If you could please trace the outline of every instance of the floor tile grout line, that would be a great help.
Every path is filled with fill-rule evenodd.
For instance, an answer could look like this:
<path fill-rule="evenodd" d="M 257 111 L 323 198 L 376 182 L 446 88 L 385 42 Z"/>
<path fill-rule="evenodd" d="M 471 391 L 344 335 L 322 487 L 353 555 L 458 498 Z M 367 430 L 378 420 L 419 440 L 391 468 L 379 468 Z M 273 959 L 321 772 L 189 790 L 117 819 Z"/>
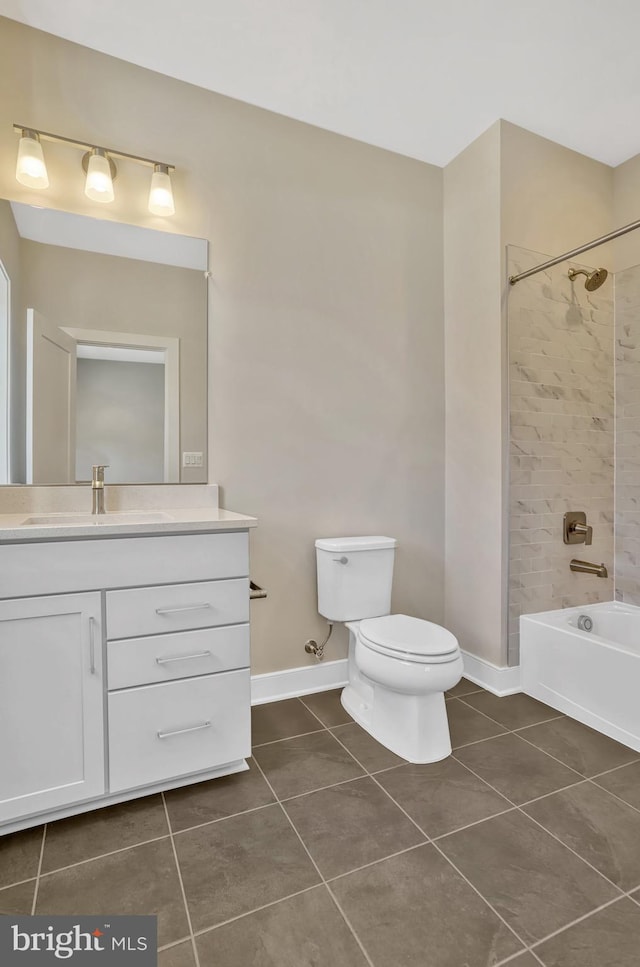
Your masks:
<path fill-rule="evenodd" d="M 286 803 L 315 793 L 324 791 L 353 782 L 361 781 L 368 778 L 371 778 L 369 774 L 365 772 L 364 774 L 351 777 L 348 779 L 338 781 L 329 785 L 311 789 L 305 792 L 299 793 L 279 799 L 278 802 Z"/>
<path fill-rule="evenodd" d="M 635 765 L 640 763 L 640 757 L 639 759 L 635 759 L 621 765 L 616 766 L 610 769 L 595 774 L 589 777 L 592 780 L 596 780 L 617 771 L 621 770 L 630 766 Z"/>
<path fill-rule="evenodd" d="M 513 964 L 520 957 L 527 953 L 532 954 L 536 963 L 540 964 L 542 963 L 529 947 L 524 950 L 520 950 L 494 965 L 494 967 L 508 967 Z"/>
<path fill-rule="evenodd" d="M 558 836 L 533 817 L 526 813 L 522 807 L 518 807 L 519 811 L 526 817 L 533 822 L 554 839 L 568 850 L 575 856 L 593 870 L 597 875 L 601 877 L 615 889 L 616 889 L 621 897 L 625 895 L 625 891 L 611 880 L 591 863 L 583 857 L 575 850 L 566 843 Z"/>
<path fill-rule="evenodd" d="M 424 837 L 426 842 L 430 842 L 430 837 L 425 831 L 394 798 L 376 778 L 375 774 L 371 774 L 365 767 L 356 757 L 353 753 L 350 753 L 360 768 L 364 769 L 367 777 L 371 779 L 405 816 L 416 828 L 420 834 Z M 336 740 L 348 753 L 349 751 L 337 737 Z"/>
<path fill-rule="evenodd" d="M 161 836 L 157 837 L 114 850 L 96 855 L 69 865 L 44 872 L 40 874 L 40 878 L 45 878 L 58 873 L 64 872 L 77 866 L 85 865 L 96 860 L 102 859 L 137 848 L 138 847 L 170 838 L 170 832 Z"/>
<path fill-rule="evenodd" d="M 516 808 L 523 808 L 538 802 L 544 799 L 554 796 L 559 793 L 569 790 L 581 785 L 586 784 L 590 780 L 583 778 L 577 781 L 561 787 L 552 791 L 530 799 L 518 804 Z"/>
<path fill-rule="evenodd" d="M 624 899 L 626 895 L 622 894 L 621 896 L 614 897 L 602 904 L 554 931 L 535 941 L 530 945 L 529 950 L 534 954 L 537 948 L 551 939 L 563 933 L 573 927 L 587 920 L 596 914 L 619 902 Z"/>
<path fill-rule="evenodd" d="M 0 888 L 0 898 L 4 891 L 13 889 L 19 886 L 21 886 L 37 880 L 38 876 L 37 872 L 32 876 L 26 879 L 6 884 Z"/>
<path fill-rule="evenodd" d="M 206 826 L 213 825 L 234 818 L 256 812 L 277 804 L 275 800 L 272 802 L 266 803 L 253 807 L 200 823 L 195 825 L 171 831 L 174 837 L 201 829 Z"/>
<path fill-rule="evenodd" d="M 580 777 L 586 779 L 590 778 L 578 772 L 578 770 L 570 766 L 546 750 L 539 747 L 519 733 L 512 733 L 519 735 L 521 739 L 531 747 L 536 749 L 556 762 Z"/>
<path fill-rule="evenodd" d="M 471 741 L 460 745 L 452 746 L 452 754 L 455 754 L 459 750 L 489 742 L 499 738 L 503 738 L 505 735 L 509 735 L 513 733 L 506 731 L 494 735 Z"/>
<path fill-rule="evenodd" d="M 369 967 L 375 967 L 373 962 L 352 923 L 350 919 L 345 912 L 329 883 L 325 882 L 325 888 L 339 913 L 342 917 L 347 927 L 356 941 Z"/>
<path fill-rule="evenodd" d="M 322 731 L 329 731 L 323 724 L 322 728 L 314 729 L 309 731 L 288 736 L 279 739 L 269 740 L 271 741 L 252 744 L 252 750 L 269 746 L 294 739 L 316 734 Z"/>
<path fill-rule="evenodd" d="M 500 796 L 514 808 L 518 808 L 518 804 L 513 801 L 505 794 L 487 780 L 482 777 L 467 764 L 458 759 L 453 751 L 452 756 L 455 760 L 457 762 L 478 779 Z"/>
<path fill-rule="evenodd" d="M 482 715 L 490 721 L 500 726 L 510 732 L 515 732 L 517 729 L 512 729 L 508 726 L 491 717 L 491 716 L 477 708 L 470 703 L 464 700 L 464 696 L 456 699 L 467 707 L 477 712 Z M 519 726 L 518 728 L 522 729 L 529 728 L 562 718 L 566 717 L 563 713 L 558 713 L 526 726 Z"/>
<path fill-rule="evenodd" d="M 353 723 L 354 720 L 350 716 L 350 721 L 346 722 L 337 723 L 336 725 L 332 726 L 325 724 L 320 717 L 304 700 L 305 697 L 309 697 L 309 694 L 306 695 L 299 698 L 299 700 L 310 713 L 314 715 L 317 720 L 322 724 L 325 729 L 330 730 L 333 728 L 338 728 L 341 726 L 354 724 Z M 312 693 L 315 694 L 327 694 L 325 693 Z"/>
<path fill-rule="evenodd" d="M 308 887 L 254 908 L 207 927 L 204 927 L 194 931 L 194 938 L 203 936 L 212 932 L 220 928 L 243 919 L 261 911 L 277 905 L 286 901 L 305 894 L 322 887 L 323 883 L 317 883 Z"/>
<path fill-rule="evenodd" d="M 158 947 L 157 952 L 160 953 L 174 948 L 183 944 L 187 943 L 191 944 L 192 940 L 191 935 L 187 935 L 177 940 L 172 942 L 168 944 Z"/>
<path fill-rule="evenodd" d="M 47 830 L 47 824 L 45 823 L 43 827 L 43 832 L 41 845 L 37 872 L 31 911 L 31 916 L 35 915 L 38 897 L 39 887 L 44 854 Z"/>
<path fill-rule="evenodd" d="M 283 813 L 307 855 L 321 881 L 339 912 L 348 929 L 354 938 L 364 957 L 370 967 L 374 967 L 374 965 L 357 933 L 348 919 L 327 883 L 318 865 L 304 842 L 302 837 L 282 803 L 278 798 L 278 804 Z M 271 790 L 272 794 L 276 795 L 275 791 L 261 767 L 259 763 L 255 760 L 259 770 Z"/>
<path fill-rule="evenodd" d="M 494 914 L 507 928 L 522 945 L 524 949 L 529 950 L 528 944 L 495 908 L 493 905 L 481 892 L 462 872 L 440 847 L 437 842 L 433 841 L 432 845 L 445 860 L 478 896 Z M 525 952 L 522 949 L 520 953 Z"/>
<path fill-rule="evenodd" d="M 463 698 L 475 694 L 486 691 L 488 691 L 481 686 L 475 686 L 473 690 L 466 692 L 462 694 L 455 695 L 445 692 L 445 701 L 452 700 L 458 698 Z"/>
<path fill-rule="evenodd" d="M 635 806 L 616 794 L 590 779 L 585 780 L 594 786 L 594 787 L 607 794 L 620 803 L 626 806 L 636 812 L 640 814 L 640 808 Z"/>
<path fill-rule="evenodd" d="M 507 814 L 516 810 L 518 807 L 510 804 L 508 807 L 496 813 L 491 814 L 475 821 L 453 829 L 449 831 L 431 837 L 431 842 L 435 842 L 443 839 L 447 837 L 482 824 L 483 823 Z"/>
<path fill-rule="evenodd" d="M 614 766 L 613 769 L 605 769 L 604 772 L 598 772 L 593 776 L 589 776 L 592 782 L 596 779 L 602 779 L 603 776 L 609 776 L 613 772 L 618 772 L 619 769 L 625 769 L 629 766 L 633 766 L 637 765 L 640 761 L 640 759 L 632 759 L 631 762 L 623 762 L 621 766 Z"/>
<path fill-rule="evenodd" d="M 510 731 L 517 733 L 538 727 L 539 726 L 554 721 L 567 718 L 567 716 L 563 713 L 557 713 L 557 714 L 540 721 L 512 729 Z M 525 694 L 524 692 L 519 694 Z"/>
<path fill-rule="evenodd" d="M 173 835 L 169 813 L 164 792 L 162 792 L 161 796 L 166 819 L 169 831 L 169 835 L 181 892 L 188 926 L 195 963 L 195 967 L 200 967 L 200 960 L 194 935 L 192 922 L 185 889 L 181 870 Z"/>
<path fill-rule="evenodd" d="M 456 698 L 450 701 L 455 701 L 459 702 L 468 708 L 476 712 L 483 717 L 489 721 L 493 724 L 499 726 L 507 731 L 511 731 L 506 726 L 494 719 L 490 716 L 476 708 L 472 705 L 467 702 L 465 702 L 463 698 Z"/>
<path fill-rule="evenodd" d="M 424 839 L 420 842 L 388 855 L 383 856 L 357 867 L 327 878 L 325 882 L 328 885 L 332 884 L 353 874 L 383 863 L 388 860 L 401 856 L 419 849 L 423 847 L 431 845 L 431 840 Z"/>

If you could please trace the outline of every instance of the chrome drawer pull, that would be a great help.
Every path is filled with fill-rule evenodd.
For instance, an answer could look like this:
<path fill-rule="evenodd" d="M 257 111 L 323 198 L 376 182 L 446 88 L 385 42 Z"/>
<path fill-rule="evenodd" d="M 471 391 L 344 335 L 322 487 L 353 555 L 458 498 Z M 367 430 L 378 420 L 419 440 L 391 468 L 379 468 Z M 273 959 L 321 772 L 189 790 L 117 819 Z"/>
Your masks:
<path fill-rule="evenodd" d="M 163 658 L 156 658 L 156 663 L 159 665 L 176 662 L 198 659 L 207 657 L 211 657 L 212 652 L 207 650 L 196 654 Z"/>
<path fill-rule="evenodd" d="M 195 604 L 173 608 L 163 609 L 156 609 L 156 615 L 164 615 L 195 611 L 211 608 L 213 606 L 209 603 L 199 603 Z"/>
<path fill-rule="evenodd" d="M 201 724 L 177 730 L 169 731 L 165 732 L 161 731 L 157 732 L 158 739 L 165 739 L 174 736 L 197 731 L 211 727 L 211 721 L 207 721 Z"/>

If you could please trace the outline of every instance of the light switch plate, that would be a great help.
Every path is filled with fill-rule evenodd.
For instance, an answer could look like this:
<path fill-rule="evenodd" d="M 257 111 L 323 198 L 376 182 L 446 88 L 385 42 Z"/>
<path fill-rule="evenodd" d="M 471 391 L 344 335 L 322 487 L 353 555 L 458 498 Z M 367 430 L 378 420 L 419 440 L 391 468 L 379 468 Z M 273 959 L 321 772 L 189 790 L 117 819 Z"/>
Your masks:
<path fill-rule="evenodd" d="M 183 467 L 203 467 L 203 452 L 189 452 L 185 451 L 183 454 Z"/>

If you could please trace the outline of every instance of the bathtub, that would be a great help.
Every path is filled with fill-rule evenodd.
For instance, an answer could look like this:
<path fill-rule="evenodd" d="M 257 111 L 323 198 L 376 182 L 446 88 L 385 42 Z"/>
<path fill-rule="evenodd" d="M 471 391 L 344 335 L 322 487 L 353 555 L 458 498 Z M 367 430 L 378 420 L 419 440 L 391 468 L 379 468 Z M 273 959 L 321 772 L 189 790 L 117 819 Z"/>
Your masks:
<path fill-rule="evenodd" d="M 612 602 L 522 616 L 520 620 L 521 664 L 521 685 L 525 693 L 640 752 L 640 607 Z M 592 631 L 580 630 L 578 622 L 581 615 L 589 616 L 593 624 Z"/>

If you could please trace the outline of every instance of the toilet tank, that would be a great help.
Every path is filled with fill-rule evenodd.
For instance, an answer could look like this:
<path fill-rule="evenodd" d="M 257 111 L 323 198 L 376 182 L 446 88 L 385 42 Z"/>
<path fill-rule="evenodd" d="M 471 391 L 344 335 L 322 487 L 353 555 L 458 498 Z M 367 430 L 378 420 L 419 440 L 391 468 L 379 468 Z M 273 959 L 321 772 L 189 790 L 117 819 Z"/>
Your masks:
<path fill-rule="evenodd" d="M 342 622 L 389 614 L 396 539 L 381 536 L 329 538 L 316 540 L 318 603 L 318 612 L 332 622 Z"/>

